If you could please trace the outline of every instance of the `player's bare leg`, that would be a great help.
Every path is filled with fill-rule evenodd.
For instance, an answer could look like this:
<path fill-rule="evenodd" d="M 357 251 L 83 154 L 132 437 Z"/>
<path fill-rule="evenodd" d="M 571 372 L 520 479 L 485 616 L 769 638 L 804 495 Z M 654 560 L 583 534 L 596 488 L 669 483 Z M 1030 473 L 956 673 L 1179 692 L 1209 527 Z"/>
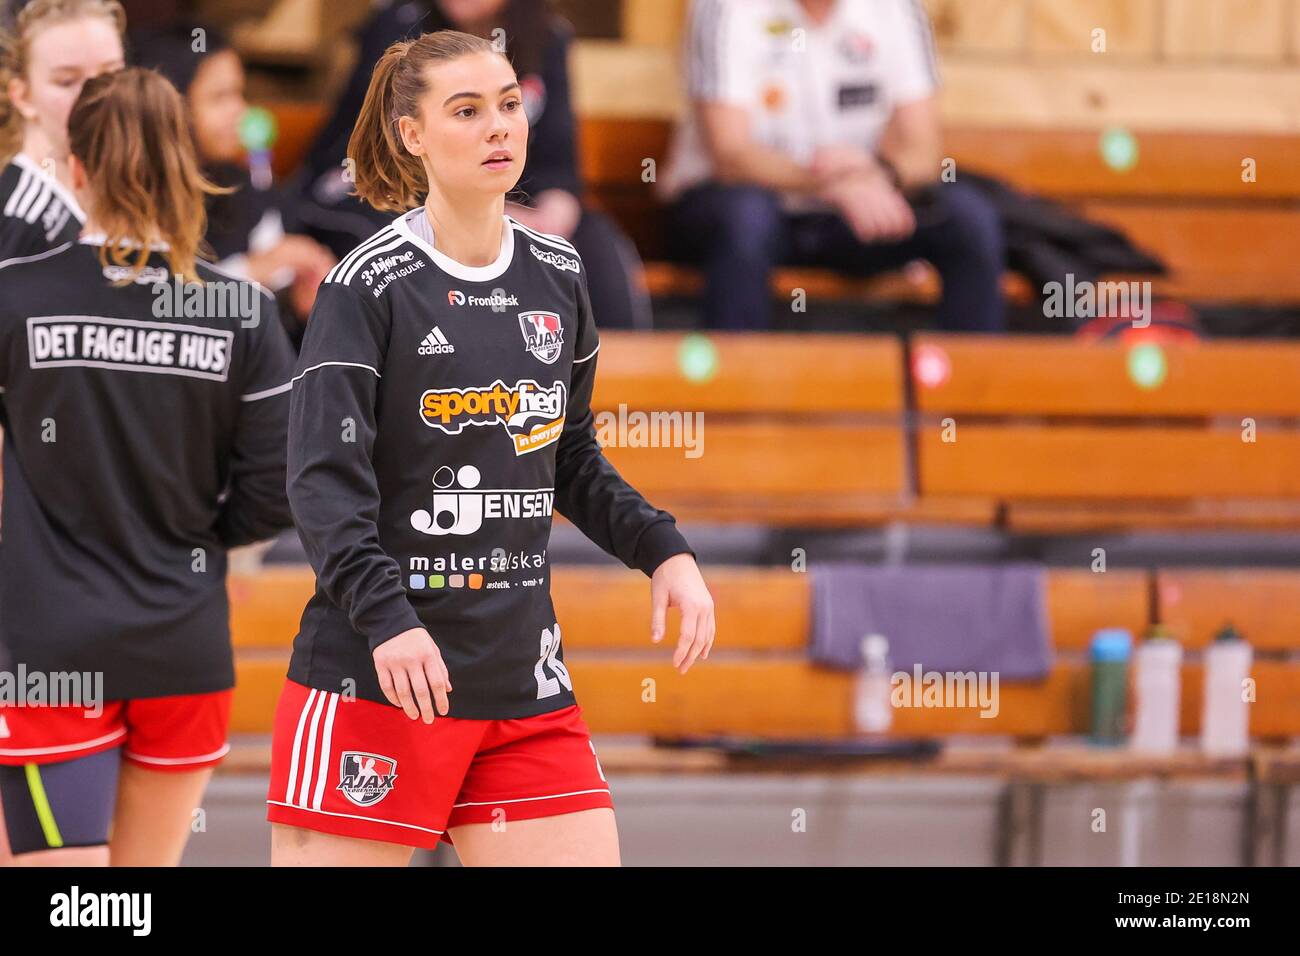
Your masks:
<path fill-rule="evenodd" d="M 272 867 L 304 866 L 330 867 L 345 866 L 372 867 L 378 866 L 401 867 L 408 866 L 414 851 L 412 847 L 335 835 L 282 824 L 272 824 Z"/>
<path fill-rule="evenodd" d="M 117 801 L 110 843 L 110 857 L 112 866 L 175 866 L 179 864 L 185 846 L 192 832 L 194 810 L 198 807 L 213 772 L 211 767 L 189 772 L 153 771 L 124 761 L 120 771 Z"/>
<path fill-rule="evenodd" d="M 109 850 L 107 846 L 96 847 L 80 847 L 53 849 L 20 854 L 9 858 L 9 865 L 19 867 L 109 867 Z"/>
<path fill-rule="evenodd" d="M 615 814 L 611 808 L 595 808 L 549 817 L 512 821 L 506 818 L 496 823 L 468 824 L 451 828 L 450 833 L 461 862 L 467 866 L 615 866 L 621 865 Z"/>

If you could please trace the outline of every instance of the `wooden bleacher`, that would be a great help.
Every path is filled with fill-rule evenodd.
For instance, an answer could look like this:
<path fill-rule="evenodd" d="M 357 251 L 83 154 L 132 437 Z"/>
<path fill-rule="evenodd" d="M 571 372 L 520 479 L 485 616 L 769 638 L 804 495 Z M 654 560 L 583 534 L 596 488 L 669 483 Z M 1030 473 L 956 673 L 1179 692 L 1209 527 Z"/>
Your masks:
<path fill-rule="evenodd" d="M 649 644 L 648 585 L 643 575 L 619 568 L 556 567 L 552 591 L 566 646 L 566 659 L 593 732 L 668 736 L 718 733 L 780 737 L 807 735 L 851 735 L 851 674 L 813 667 L 806 654 L 810 593 L 808 576 L 783 569 L 709 568 L 708 577 L 717 608 L 718 642 L 710 659 L 682 677 L 671 668 L 669 647 Z M 1087 733 L 1089 716 L 1088 639 L 1101 626 L 1124 626 L 1140 634 L 1150 616 L 1148 572 L 1130 570 L 1101 573 L 1061 569 L 1049 571 L 1047 603 L 1057 661 L 1046 680 L 1000 684 L 1000 713 L 988 719 L 972 708 L 895 709 L 893 734 L 906 736 L 1005 735 L 1028 739 Z M 1182 588 L 1184 601 L 1161 601 L 1168 622 L 1194 658 L 1184 664 L 1181 727 L 1186 736 L 1199 732 L 1201 666 L 1194 656 L 1230 617 L 1255 646 L 1258 698 L 1251 711 L 1251 732 L 1259 740 L 1277 740 L 1300 734 L 1300 571 L 1216 570 L 1156 572 L 1160 589 Z M 268 733 L 301 610 L 314 585 L 310 568 L 269 568 L 254 577 L 232 577 L 230 588 L 238 680 L 232 728 L 236 733 Z M 677 612 L 670 613 L 669 635 L 676 634 Z M 648 681 L 653 681 L 653 701 L 646 701 Z"/>
<path fill-rule="evenodd" d="M 1235 302 L 1270 305 L 1300 301 L 1300 271 L 1291 268 L 1291 251 L 1300 228 L 1300 145 L 1295 137 L 1265 134 L 1137 132 L 1141 162 L 1130 172 L 1116 172 L 1102 163 L 1096 131 L 953 126 L 946 131 L 945 150 L 964 169 L 995 174 L 1016 186 L 1075 205 L 1085 214 L 1126 231 L 1137 243 L 1169 261 L 1174 274 L 1155 283 L 1155 292 L 1202 302 Z M 580 121 L 580 161 L 593 204 L 614 216 L 634 239 L 647 262 L 646 281 L 651 294 L 662 297 L 696 295 L 702 283 L 696 270 L 665 261 L 665 211 L 641 176 L 645 158 L 666 162 L 671 125 L 667 120 L 588 117 Z M 773 294 L 787 300 L 792 289 L 803 288 L 811 298 L 934 302 L 940 286 L 932 269 L 913 276 L 898 272 L 860 281 L 817 269 L 779 269 L 772 278 Z M 284 178 L 296 168 L 326 113 L 321 105 L 284 102 L 270 105 L 281 130 L 273 155 L 276 174 Z M 1008 274 L 1003 288 L 1014 301 L 1031 302 L 1032 292 L 1022 278 Z M 1256 182 L 1242 182 L 1241 161 L 1245 154 L 1256 160 L 1259 172 Z"/>
<path fill-rule="evenodd" d="M 1017 337 L 978 340 L 968 336 L 925 335 L 914 338 L 913 354 L 929 349 L 945 356 L 952 371 L 946 381 L 916 386 L 918 495 L 995 500 L 1006 507 L 1009 528 L 1024 531 L 1092 530 L 1109 527 L 1293 527 L 1300 523 L 1300 393 L 1294 386 L 1300 371 L 1300 346 L 1282 342 L 1207 342 L 1163 345 L 1167 374 L 1157 387 L 1141 388 L 1128 375 L 1129 347 L 1113 342 L 1083 346 L 1065 339 Z M 1254 421 L 1254 441 L 1243 440 L 1245 419 Z M 955 440 L 946 440 L 942 421 L 955 422 Z"/>

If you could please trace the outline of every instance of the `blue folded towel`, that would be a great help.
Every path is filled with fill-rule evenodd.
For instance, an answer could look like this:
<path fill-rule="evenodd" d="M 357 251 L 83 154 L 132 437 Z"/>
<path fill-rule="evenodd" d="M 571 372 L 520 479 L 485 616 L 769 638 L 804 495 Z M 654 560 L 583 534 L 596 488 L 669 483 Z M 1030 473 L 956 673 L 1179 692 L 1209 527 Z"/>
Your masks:
<path fill-rule="evenodd" d="M 1045 570 L 1038 564 L 870 566 L 855 564 L 832 564 L 813 567 L 812 654 L 815 663 L 852 670 L 861 666 L 861 638 L 875 632 L 887 637 L 892 669 L 911 671 L 917 663 L 926 671 L 953 672 L 979 671 L 998 672 L 1001 679 L 1026 680 L 1044 678 L 1053 663 L 1045 596 Z"/>

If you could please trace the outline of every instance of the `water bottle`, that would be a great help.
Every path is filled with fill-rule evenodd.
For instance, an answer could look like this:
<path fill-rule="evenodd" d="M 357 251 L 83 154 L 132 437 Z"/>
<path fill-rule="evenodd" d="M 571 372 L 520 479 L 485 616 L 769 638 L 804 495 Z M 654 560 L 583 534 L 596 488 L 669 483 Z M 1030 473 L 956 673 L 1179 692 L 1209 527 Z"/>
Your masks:
<path fill-rule="evenodd" d="M 1169 754 L 1176 751 L 1179 737 L 1180 689 L 1181 666 L 1183 654 L 1182 647 L 1163 627 L 1156 625 L 1134 654 L 1134 685 L 1136 708 L 1133 734 L 1130 745 L 1133 750 L 1151 754 Z"/>
<path fill-rule="evenodd" d="M 861 645 L 862 665 L 856 678 L 854 708 L 855 725 L 860 733 L 878 734 L 887 732 L 892 725 L 891 684 L 891 671 L 888 656 L 888 642 L 882 634 L 872 634 L 863 638 Z"/>
<path fill-rule="evenodd" d="M 1219 632 L 1205 653 L 1204 686 L 1201 733 L 1201 748 L 1208 755 L 1218 757 L 1242 757 L 1249 752 L 1249 703 L 1244 699 L 1244 682 L 1249 676 L 1252 660 L 1252 648 L 1229 623 Z"/>
<path fill-rule="evenodd" d="M 1127 712 L 1128 670 L 1131 655 L 1132 635 L 1126 628 L 1109 628 L 1096 631 L 1091 642 L 1091 675 L 1092 707 L 1091 738 L 1094 743 L 1106 745 L 1123 743 Z"/>

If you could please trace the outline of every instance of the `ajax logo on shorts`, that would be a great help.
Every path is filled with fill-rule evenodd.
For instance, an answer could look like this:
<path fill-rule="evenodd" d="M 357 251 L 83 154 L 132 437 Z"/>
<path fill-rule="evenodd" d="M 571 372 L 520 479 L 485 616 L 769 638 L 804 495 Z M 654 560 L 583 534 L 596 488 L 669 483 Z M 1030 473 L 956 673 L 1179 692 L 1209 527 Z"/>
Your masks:
<path fill-rule="evenodd" d="M 470 535 L 481 528 L 485 518 L 524 518 L 549 517 L 553 512 L 554 492 L 552 488 L 524 490 L 479 489 L 480 471 L 472 465 L 465 465 L 456 470 L 444 464 L 432 477 L 435 488 L 431 510 L 416 510 L 410 519 L 413 529 L 428 535 Z"/>
<path fill-rule="evenodd" d="M 351 802 L 360 807 L 371 806 L 381 801 L 394 787 L 397 763 L 394 759 L 363 752 L 345 751 L 341 754 L 340 767 L 340 782 L 337 788 Z"/>
<path fill-rule="evenodd" d="M 421 420 L 427 425 L 453 435 L 460 434 L 466 425 L 502 425 L 510 436 L 517 456 L 542 448 L 558 440 L 563 429 L 566 404 L 566 385 L 557 379 L 549 388 L 529 378 L 510 385 L 499 379 L 489 386 L 425 390 L 421 397 L 420 408 Z"/>
<path fill-rule="evenodd" d="M 561 320 L 557 313 L 546 311 L 520 312 L 518 316 L 527 351 L 546 364 L 553 364 L 559 357 L 563 345 Z"/>

